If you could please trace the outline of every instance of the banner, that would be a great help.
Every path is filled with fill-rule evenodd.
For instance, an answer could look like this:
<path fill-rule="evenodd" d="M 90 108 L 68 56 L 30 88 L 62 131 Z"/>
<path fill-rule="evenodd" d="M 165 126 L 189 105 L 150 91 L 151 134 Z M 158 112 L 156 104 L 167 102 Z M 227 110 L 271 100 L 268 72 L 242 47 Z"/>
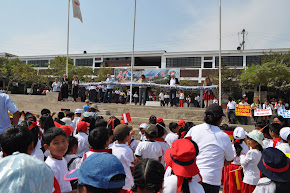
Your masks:
<path fill-rule="evenodd" d="M 236 116 L 242 116 L 251 117 L 251 109 L 250 105 L 244 105 L 236 104 L 235 113 L 236 111 Z"/>
<path fill-rule="evenodd" d="M 83 23 L 82 16 L 80 8 L 80 4 L 79 0 L 74 0 L 72 1 L 73 7 L 73 13 L 74 17 L 80 19 L 81 23 L 82 21 Z"/>
<path fill-rule="evenodd" d="M 184 90 L 188 91 L 209 90 L 213 90 L 217 89 L 217 86 L 172 86 L 163 84 L 147 83 L 137 83 L 133 82 L 132 85 L 136 87 L 141 86 L 145 86 L 155 88 L 171 89 Z M 91 86 L 109 85 L 119 86 L 117 87 L 123 87 L 130 86 L 131 84 L 130 82 L 124 83 L 120 83 L 116 82 L 112 83 L 104 82 L 95 82 L 83 83 L 83 82 L 78 85 L 80 86 L 86 87 Z"/>
<path fill-rule="evenodd" d="M 163 69 L 157 68 L 159 69 L 137 69 L 133 70 L 133 81 L 135 81 L 139 80 L 142 74 L 144 74 L 147 80 L 150 81 L 156 82 L 167 81 L 171 73 L 175 73 L 175 77 L 178 78 L 180 78 L 180 69 L 176 68 L 168 69 Z M 116 81 L 122 82 L 126 82 L 131 81 L 131 70 L 129 69 L 115 69 L 115 71 L 114 72 Z"/>
<path fill-rule="evenodd" d="M 284 118 L 290 118 L 290 110 L 288 110 L 280 109 L 282 110 L 278 110 L 278 115 L 283 117 Z"/>
<path fill-rule="evenodd" d="M 254 116 L 271 116 L 272 115 L 272 111 L 271 108 L 266 108 L 268 109 L 258 109 L 254 110 Z"/>

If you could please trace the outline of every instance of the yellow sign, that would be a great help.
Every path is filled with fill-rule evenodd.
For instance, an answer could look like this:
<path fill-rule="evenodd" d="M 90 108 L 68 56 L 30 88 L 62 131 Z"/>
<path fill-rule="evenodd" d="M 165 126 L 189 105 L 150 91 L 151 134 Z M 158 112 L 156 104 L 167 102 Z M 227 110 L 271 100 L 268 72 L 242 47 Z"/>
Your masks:
<path fill-rule="evenodd" d="M 251 117 L 251 109 L 250 105 L 244 105 L 236 104 L 235 110 L 236 114 L 236 116 L 242 116 Z"/>

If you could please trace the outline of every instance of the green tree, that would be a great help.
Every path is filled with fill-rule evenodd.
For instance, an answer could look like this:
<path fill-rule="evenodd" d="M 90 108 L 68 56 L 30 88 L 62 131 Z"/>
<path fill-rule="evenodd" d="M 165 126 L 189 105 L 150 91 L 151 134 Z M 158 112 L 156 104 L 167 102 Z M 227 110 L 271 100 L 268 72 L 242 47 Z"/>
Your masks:
<path fill-rule="evenodd" d="M 96 81 L 99 82 L 101 81 L 105 81 L 107 77 L 107 74 L 111 74 L 112 69 L 107 67 L 103 67 L 99 69 L 95 75 L 97 75 Z"/>

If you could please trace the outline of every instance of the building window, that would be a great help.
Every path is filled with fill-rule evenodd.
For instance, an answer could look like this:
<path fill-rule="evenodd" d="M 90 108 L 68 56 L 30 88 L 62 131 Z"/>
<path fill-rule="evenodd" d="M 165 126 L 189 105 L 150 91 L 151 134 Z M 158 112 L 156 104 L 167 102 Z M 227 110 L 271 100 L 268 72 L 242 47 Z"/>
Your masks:
<path fill-rule="evenodd" d="M 260 65 L 262 64 L 262 60 L 263 56 L 261 55 L 257 55 L 253 56 L 246 56 L 246 62 L 247 66 L 256 65 Z"/>
<path fill-rule="evenodd" d="M 48 67 L 49 60 L 28 60 L 27 63 L 31 65 L 33 67 Z"/>
<path fill-rule="evenodd" d="M 242 67 L 243 65 L 243 56 L 223 56 L 221 57 L 222 61 L 222 65 L 229 66 L 235 66 L 240 67 L 238 66 Z M 215 64 L 219 64 L 219 57 L 215 57 Z"/>
<path fill-rule="evenodd" d="M 212 62 L 204 62 L 204 68 L 212 68 Z"/>
<path fill-rule="evenodd" d="M 78 59 L 74 60 L 76 61 L 76 64 L 74 65 L 79 66 L 92 66 L 93 64 L 93 58 L 87 58 L 83 59 Z"/>
<path fill-rule="evenodd" d="M 180 58 L 166 58 L 166 66 L 169 67 L 201 67 L 201 57 L 184 57 Z"/>

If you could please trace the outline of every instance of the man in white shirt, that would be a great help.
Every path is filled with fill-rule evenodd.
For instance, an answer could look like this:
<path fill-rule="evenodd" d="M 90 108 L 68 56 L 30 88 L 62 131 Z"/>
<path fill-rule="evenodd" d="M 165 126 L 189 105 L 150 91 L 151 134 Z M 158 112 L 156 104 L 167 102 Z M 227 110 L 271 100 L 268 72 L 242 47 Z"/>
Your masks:
<path fill-rule="evenodd" d="M 192 127 L 187 134 L 186 137 L 191 137 L 197 144 L 199 148 L 199 153 L 196 159 L 196 162 L 203 180 L 202 186 L 206 192 L 218 193 L 221 184 L 222 172 L 223 167 L 229 165 L 233 161 L 234 157 L 234 153 L 231 142 L 229 136 L 225 133 L 218 127 L 222 122 L 224 114 L 221 106 L 216 104 L 212 104 L 206 109 L 205 114 L 205 123 Z"/>
<path fill-rule="evenodd" d="M 174 88 L 170 89 L 170 102 L 172 108 L 174 104 L 176 106 L 177 106 L 176 103 L 176 90 L 177 89 Z M 175 73 L 171 73 L 171 78 L 167 83 L 167 85 L 173 86 L 177 86 L 179 83 L 178 79 L 176 78 L 175 77 Z"/>
<path fill-rule="evenodd" d="M 229 122 L 230 124 L 234 124 L 236 122 L 236 118 L 235 111 L 236 102 L 232 100 L 232 97 L 229 97 L 228 100 L 228 102 L 226 110 L 228 117 Z M 231 119 L 231 114 L 233 114 L 233 119 Z"/>
<path fill-rule="evenodd" d="M 165 106 L 164 97 L 164 93 L 162 90 L 160 94 L 159 93 L 160 106 Z"/>

